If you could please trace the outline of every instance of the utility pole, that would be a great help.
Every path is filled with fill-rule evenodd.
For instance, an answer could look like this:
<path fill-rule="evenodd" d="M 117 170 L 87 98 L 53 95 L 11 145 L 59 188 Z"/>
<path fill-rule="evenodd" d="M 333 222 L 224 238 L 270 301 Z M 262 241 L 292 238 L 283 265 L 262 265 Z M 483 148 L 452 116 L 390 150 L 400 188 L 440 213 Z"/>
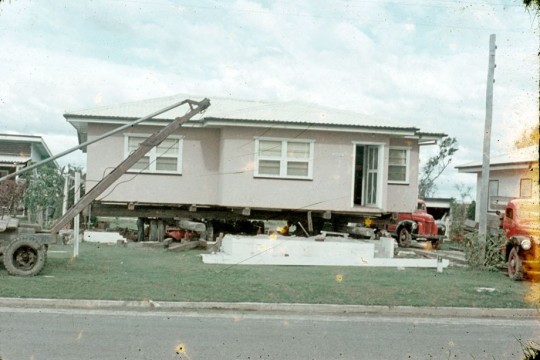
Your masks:
<path fill-rule="evenodd" d="M 483 146 L 483 156 L 481 182 L 480 192 L 479 217 L 479 232 L 478 230 L 480 258 L 482 264 L 484 263 L 486 247 L 487 227 L 487 222 L 489 182 L 490 154 L 490 146 L 492 119 L 493 107 L 493 89 L 495 65 L 495 55 L 496 47 L 495 42 L 496 38 L 495 34 L 490 34 L 489 63 L 487 79 L 486 100 L 486 111 L 484 135 Z"/>
<path fill-rule="evenodd" d="M 74 252 L 73 256 L 77 258 L 79 254 L 80 232 L 80 216 L 78 213 L 74 218 L 74 226 L 73 230 L 74 240 Z M 76 170 L 75 177 L 74 202 L 77 203 L 80 198 L 80 190 L 81 186 L 80 181 L 80 173 Z"/>

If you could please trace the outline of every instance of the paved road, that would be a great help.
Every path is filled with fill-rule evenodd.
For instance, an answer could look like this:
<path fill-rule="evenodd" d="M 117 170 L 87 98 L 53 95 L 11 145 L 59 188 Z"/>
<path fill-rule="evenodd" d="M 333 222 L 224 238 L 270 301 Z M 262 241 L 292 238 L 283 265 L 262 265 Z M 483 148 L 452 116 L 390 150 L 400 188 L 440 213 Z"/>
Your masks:
<path fill-rule="evenodd" d="M 221 312 L 177 312 L 61 309 L 28 309 L 2 307 L 0 311 L 0 357 L 4 360 L 33 359 L 183 359 L 385 359 L 521 359 L 523 354 L 517 339 L 540 339 L 538 320 L 524 319 L 426 318 L 349 315 L 345 316 L 303 315 L 298 314 Z"/>

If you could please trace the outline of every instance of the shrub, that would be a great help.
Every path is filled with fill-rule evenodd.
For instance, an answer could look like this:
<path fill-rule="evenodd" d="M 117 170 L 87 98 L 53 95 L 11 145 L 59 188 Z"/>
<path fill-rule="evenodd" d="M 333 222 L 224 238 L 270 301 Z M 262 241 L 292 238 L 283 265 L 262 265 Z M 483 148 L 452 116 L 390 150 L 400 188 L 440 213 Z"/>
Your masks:
<path fill-rule="evenodd" d="M 465 247 L 465 257 L 470 267 L 475 269 L 488 270 L 492 271 L 497 269 L 503 267 L 505 263 L 502 251 L 502 246 L 506 238 L 505 234 L 501 229 L 495 234 L 488 234 L 486 237 L 486 241 L 485 258 L 483 264 L 481 260 L 480 243 L 478 233 L 476 232 L 467 233 L 464 237 Z"/>

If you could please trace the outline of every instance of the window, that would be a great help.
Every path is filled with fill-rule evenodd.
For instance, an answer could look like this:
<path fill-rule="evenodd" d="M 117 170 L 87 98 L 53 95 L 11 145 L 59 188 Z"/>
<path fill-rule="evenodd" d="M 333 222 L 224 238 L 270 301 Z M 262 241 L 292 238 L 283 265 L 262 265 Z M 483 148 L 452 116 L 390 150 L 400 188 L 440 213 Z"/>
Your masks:
<path fill-rule="evenodd" d="M 524 198 L 527 197 L 531 197 L 532 195 L 532 179 L 521 179 L 520 182 L 520 197 Z"/>
<path fill-rule="evenodd" d="M 409 182 L 409 149 L 403 148 L 397 148 L 391 147 L 389 150 L 388 175 L 388 182 L 395 183 L 401 183 L 405 184 Z"/>
<path fill-rule="evenodd" d="M 505 214 L 505 215 L 508 219 L 512 220 L 514 216 L 513 215 L 513 209 L 511 208 L 507 208 Z"/>
<path fill-rule="evenodd" d="M 131 167 L 130 171 L 139 171 L 151 173 L 178 174 L 182 174 L 182 146 L 183 142 L 181 137 L 177 136 L 170 136 L 160 144 L 152 149 L 135 164 Z M 141 143 L 147 139 L 149 135 L 134 135 L 130 134 L 125 136 L 125 155 L 126 157 L 137 149 Z"/>
<path fill-rule="evenodd" d="M 496 211 L 498 207 L 498 205 L 497 207 L 499 201 L 498 197 L 499 193 L 499 181 L 497 180 L 489 180 L 488 191 L 488 211 Z"/>
<path fill-rule="evenodd" d="M 264 177 L 289 178 L 300 179 L 312 179 L 313 150 L 313 140 L 290 139 L 292 140 L 281 139 L 261 138 L 256 140 L 256 161 L 255 176 Z"/>

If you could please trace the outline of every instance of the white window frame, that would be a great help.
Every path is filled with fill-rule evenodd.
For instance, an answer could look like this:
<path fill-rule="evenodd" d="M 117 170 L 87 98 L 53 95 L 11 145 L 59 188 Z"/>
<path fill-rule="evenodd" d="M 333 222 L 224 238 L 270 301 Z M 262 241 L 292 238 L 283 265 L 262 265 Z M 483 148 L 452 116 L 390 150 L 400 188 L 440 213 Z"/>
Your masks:
<path fill-rule="evenodd" d="M 388 157 L 388 183 L 391 184 L 402 184 L 406 185 L 410 183 L 410 155 L 411 149 L 410 147 L 394 146 L 390 146 L 389 148 Z M 390 176 L 390 166 L 403 166 L 401 165 L 395 165 L 391 164 L 390 159 L 390 151 L 392 150 L 401 150 L 405 151 L 406 155 L 405 174 L 405 179 L 404 181 L 398 180 L 392 180 L 389 178 Z"/>
<path fill-rule="evenodd" d="M 385 151 L 388 146 L 383 142 L 375 142 L 353 141 L 352 169 L 355 168 L 356 158 L 356 146 L 366 146 L 366 150 L 368 146 L 374 146 L 378 148 L 377 182 L 376 201 L 374 204 L 367 203 L 366 195 L 363 196 L 362 204 L 354 204 L 355 171 L 353 170 L 351 176 L 351 201 L 350 205 L 352 209 L 360 207 L 383 209 L 383 196 L 386 196 L 387 188 L 383 188 L 384 182 L 383 177 L 387 177 L 387 173 L 388 169 L 385 165 L 384 158 Z M 366 192 L 366 176 L 364 176 L 362 182 L 363 192 Z"/>
<path fill-rule="evenodd" d="M 520 181 L 520 198 L 531 198 L 532 196 L 532 179 L 530 178 L 521 178 Z"/>
<path fill-rule="evenodd" d="M 152 174 L 165 174 L 180 175 L 182 174 L 183 158 L 183 136 L 175 135 L 171 135 L 166 138 L 171 139 L 178 140 L 178 154 L 168 154 L 160 157 L 177 158 L 177 167 L 176 171 L 158 170 L 156 169 L 157 157 L 157 151 L 156 147 L 154 147 L 144 155 L 149 157 L 149 164 L 148 168 L 142 170 L 138 169 L 131 169 L 127 172 L 132 172 Z M 152 134 L 132 133 L 124 133 L 124 158 L 126 158 L 130 155 L 129 150 L 129 138 L 143 138 L 147 139 Z"/>
<path fill-rule="evenodd" d="M 255 158 L 254 177 L 265 178 L 288 179 L 313 180 L 313 175 L 314 144 L 315 139 L 282 138 L 277 137 L 255 137 Z M 309 158 L 305 159 L 291 158 L 287 157 L 287 144 L 290 142 L 306 143 L 309 144 Z M 281 142 L 281 154 L 279 157 L 275 156 L 261 156 L 259 152 L 259 141 L 268 141 Z M 293 176 L 287 175 L 287 164 L 289 161 L 302 162 L 308 162 L 308 172 L 307 176 Z M 259 174 L 259 161 L 261 160 L 280 161 L 280 170 L 279 175 L 263 174 Z"/>
<path fill-rule="evenodd" d="M 498 210 L 494 207 L 491 206 L 496 204 L 497 200 L 495 200 L 492 204 L 492 197 L 497 197 L 499 196 L 499 192 L 500 182 L 498 179 L 494 180 L 489 179 L 488 184 L 488 212 L 494 212 Z"/>

